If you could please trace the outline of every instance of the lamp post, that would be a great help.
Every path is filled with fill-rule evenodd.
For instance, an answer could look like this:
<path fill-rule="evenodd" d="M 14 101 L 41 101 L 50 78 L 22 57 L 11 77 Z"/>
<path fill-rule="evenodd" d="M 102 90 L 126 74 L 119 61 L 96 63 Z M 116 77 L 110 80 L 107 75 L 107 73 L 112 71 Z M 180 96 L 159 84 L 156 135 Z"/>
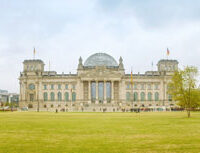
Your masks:
<path fill-rule="evenodd" d="M 39 112 L 39 101 L 38 99 L 37 108 L 37 112 Z"/>

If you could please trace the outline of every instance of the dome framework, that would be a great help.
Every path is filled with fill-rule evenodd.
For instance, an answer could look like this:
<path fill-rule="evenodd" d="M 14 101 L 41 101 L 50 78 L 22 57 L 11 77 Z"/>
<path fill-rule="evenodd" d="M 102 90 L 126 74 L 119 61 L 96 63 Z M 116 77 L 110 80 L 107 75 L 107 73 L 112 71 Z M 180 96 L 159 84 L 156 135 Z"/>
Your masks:
<path fill-rule="evenodd" d="M 114 67 L 118 67 L 118 64 L 115 59 L 111 56 L 105 53 L 96 53 L 94 54 L 87 58 L 87 59 L 84 64 L 85 67 L 90 67 L 101 66 Z"/>

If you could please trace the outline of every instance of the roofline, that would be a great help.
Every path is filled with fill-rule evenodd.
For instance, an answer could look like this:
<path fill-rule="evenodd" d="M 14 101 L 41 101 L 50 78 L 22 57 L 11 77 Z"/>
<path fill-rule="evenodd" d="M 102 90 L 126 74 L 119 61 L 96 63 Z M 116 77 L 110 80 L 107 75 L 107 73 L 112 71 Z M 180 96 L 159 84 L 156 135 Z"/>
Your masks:
<path fill-rule="evenodd" d="M 24 63 L 34 62 L 38 62 L 44 64 L 44 62 L 40 59 L 30 59 L 28 60 L 23 60 L 25 61 L 22 63 L 26 64 Z"/>

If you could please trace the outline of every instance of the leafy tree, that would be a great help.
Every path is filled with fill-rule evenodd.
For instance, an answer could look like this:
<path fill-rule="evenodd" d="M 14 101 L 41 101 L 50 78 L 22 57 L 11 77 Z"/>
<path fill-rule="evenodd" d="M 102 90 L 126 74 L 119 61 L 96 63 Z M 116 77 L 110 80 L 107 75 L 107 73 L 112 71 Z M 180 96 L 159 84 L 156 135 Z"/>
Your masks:
<path fill-rule="evenodd" d="M 3 107 L 4 105 L 3 101 L 2 103 L 1 101 L 0 106 Z"/>
<path fill-rule="evenodd" d="M 198 108 L 200 105 L 200 91 L 197 87 L 197 83 L 198 69 L 195 67 L 191 66 L 191 67 L 188 66 L 183 69 L 185 70 L 179 70 L 175 72 L 170 83 L 169 84 L 168 93 L 172 95 L 173 100 L 177 101 L 177 104 L 182 107 L 187 111 L 187 116 L 190 117 L 190 111 L 194 108 Z"/>
<path fill-rule="evenodd" d="M 5 106 L 10 106 L 9 102 L 7 102 L 6 101 Z"/>

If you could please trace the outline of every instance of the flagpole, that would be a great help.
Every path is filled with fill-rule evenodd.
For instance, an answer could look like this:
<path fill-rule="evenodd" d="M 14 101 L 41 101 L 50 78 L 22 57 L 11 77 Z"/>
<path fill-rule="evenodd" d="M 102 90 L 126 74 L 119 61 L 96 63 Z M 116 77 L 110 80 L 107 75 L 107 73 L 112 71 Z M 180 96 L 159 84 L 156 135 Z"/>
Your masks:
<path fill-rule="evenodd" d="M 133 91 L 133 78 L 132 65 L 131 68 L 131 96 L 132 106 L 133 108 L 133 98 L 134 100 Z"/>
<path fill-rule="evenodd" d="M 50 70 L 50 59 L 49 61 L 49 72 Z"/>
<path fill-rule="evenodd" d="M 167 49 L 167 60 L 168 60 L 170 52 L 168 48 Z"/>
<path fill-rule="evenodd" d="M 33 55 L 33 59 L 35 59 L 35 51 L 36 53 L 35 48 L 34 46 Z"/>

